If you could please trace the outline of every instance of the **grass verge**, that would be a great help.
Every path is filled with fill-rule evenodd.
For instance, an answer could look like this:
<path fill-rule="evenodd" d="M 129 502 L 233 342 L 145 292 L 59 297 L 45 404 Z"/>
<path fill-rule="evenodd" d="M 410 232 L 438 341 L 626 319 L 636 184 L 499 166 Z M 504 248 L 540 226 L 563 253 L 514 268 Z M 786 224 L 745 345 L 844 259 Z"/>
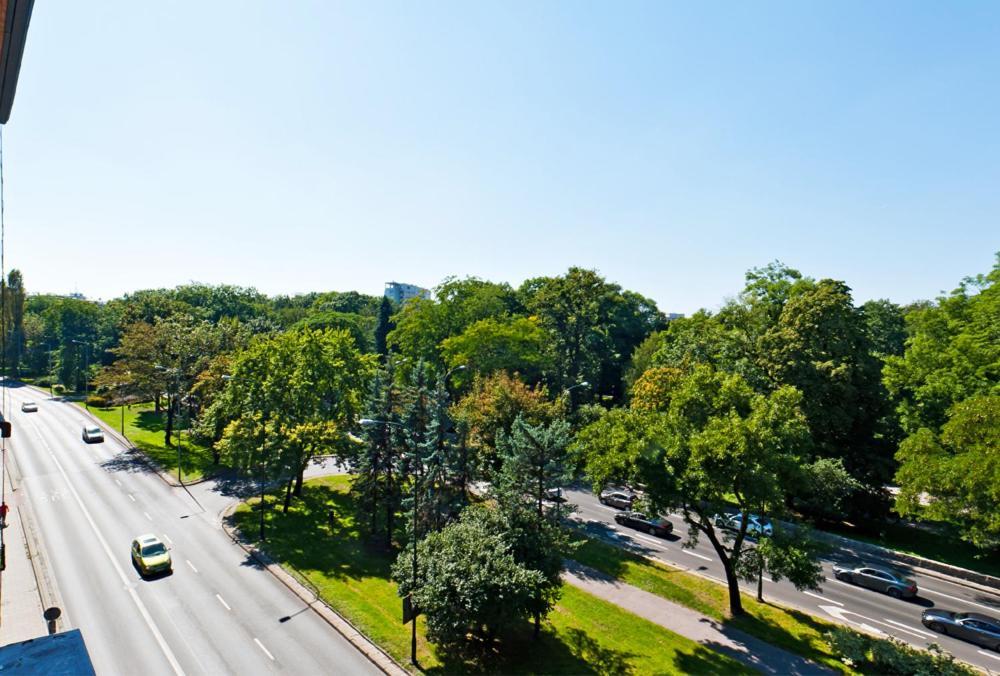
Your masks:
<path fill-rule="evenodd" d="M 425 639 L 423 622 L 418 622 L 418 659 L 424 672 L 440 673 L 521 673 L 525 674 L 666 673 L 732 674 L 753 673 L 738 662 L 575 588 L 564 585 L 562 598 L 550 616 L 538 641 L 532 641 L 529 625 L 506 647 L 504 660 L 492 660 L 485 667 L 447 660 Z M 307 481 L 302 498 L 294 501 L 287 515 L 274 508 L 267 513 L 268 538 L 266 545 L 269 554 L 308 581 L 328 604 L 401 663 L 408 663 L 410 628 L 401 624 L 401 602 L 388 575 L 393 555 L 365 544 L 354 520 L 354 510 L 345 475 Z M 255 535 L 259 516 L 253 503 L 242 505 L 234 515 L 235 524 L 248 535 Z"/>
<path fill-rule="evenodd" d="M 718 583 L 684 571 L 659 564 L 615 546 L 579 534 L 580 544 L 571 556 L 577 561 L 634 586 L 695 610 L 774 645 L 802 656 L 840 672 L 850 673 L 838 659 L 822 635 L 837 626 L 814 617 L 806 613 L 766 603 L 758 603 L 755 598 L 744 594 L 743 601 L 746 617 L 736 618 L 729 617 L 727 589 Z"/>
<path fill-rule="evenodd" d="M 176 431 L 173 436 L 175 446 L 167 447 L 164 438 L 165 420 L 163 414 L 154 412 L 154 406 L 150 403 L 129 406 L 101 407 L 89 406 L 89 411 L 100 419 L 108 426 L 120 432 L 122 428 L 122 414 L 124 408 L 124 433 L 131 443 L 141 450 L 164 471 L 176 478 L 178 463 L 177 438 Z M 185 482 L 196 481 L 218 469 L 213 463 L 212 453 L 208 448 L 191 442 L 186 433 L 187 426 L 183 425 L 181 449 L 181 474 Z M 83 402 L 76 402 L 79 406 L 84 407 Z"/>

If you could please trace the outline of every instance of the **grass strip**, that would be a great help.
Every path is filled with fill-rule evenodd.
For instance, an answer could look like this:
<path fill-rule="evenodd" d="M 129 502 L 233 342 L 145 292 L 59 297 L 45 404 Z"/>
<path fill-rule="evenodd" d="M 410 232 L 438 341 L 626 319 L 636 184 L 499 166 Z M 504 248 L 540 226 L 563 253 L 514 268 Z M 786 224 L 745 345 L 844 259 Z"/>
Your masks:
<path fill-rule="evenodd" d="M 152 403 L 127 406 L 103 407 L 90 406 L 89 411 L 110 427 L 120 432 L 122 428 L 122 412 L 124 408 L 124 433 L 131 443 L 142 451 L 163 470 L 176 478 L 178 465 L 177 432 L 172 434 L 174 446 L 166 446 L 164 437 L 165 417 L 164 413 L 155 413 Z M 213 463 L 212 453 L 207 447 L 193 443 L 188 436 L 186 423 L 181 426 L 181 454 L 182 477 L 185 482 L 196 481 L 218 469 Z M 76 402 L 79 406 L 84 407 L 83 402 Z"/>
<path fill-rule="evenodd" d="M 531 627 L 527 622 L 505 648 L 503 655 L 478 664 L 453 661 L 438 653 L 425 637 L 423 621 L 418 622 L 418 659 L 424 672 L 439 673 L 587 674 L 602 673 L 660 674 L 665 673 L 732 674 L 754 673 L 738 662 L 567 584 L 561 599 L 549 618 L 538 641 L 531 640 Z M 410 628 L 401 624 L 401 601 L 388 574 L 394 555 L 364 542 L 354 519 L 355 513 L 347 476 L 333 476 L 307 481 L 301 498 L 294 500 L 287 515 L 276 508 L 267 512 L 268 539 L 265 546 L 269 554 L 315 588 L 324 600 L 399 662 L 408 664 Z M 259 516 L 254 502 L 242 505 L 233 516 L 237 526 L 251 537 L 256 533 Z"/>

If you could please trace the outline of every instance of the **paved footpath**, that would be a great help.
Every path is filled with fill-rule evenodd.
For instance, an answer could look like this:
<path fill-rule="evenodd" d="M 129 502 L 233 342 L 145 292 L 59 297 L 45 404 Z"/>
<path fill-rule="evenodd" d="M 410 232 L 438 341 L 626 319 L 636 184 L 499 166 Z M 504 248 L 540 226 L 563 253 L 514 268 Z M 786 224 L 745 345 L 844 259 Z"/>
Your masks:
<path fill-rule="evenodd" d="M 0 646 L 48 635 L 34 569 L 30 559 L 25 538 L 22 511 L 27 508 L 23 491 L 14 491 L 11 484 L 11 474 L 5 471 L 5 496 L 9 509 L 3 534 L 6 558 L 6 568 L 0 575 L 2 602 L 0 606 Z"/>
<path fill-rule="evenodd" d="M 569 560 L 563 577 L 566 582 L 676 633 L 735 659 L 766 674 L 799 675 L 832 674 L 830 670 L 804 658 L 774 646 L 685 607 L 643 590 L 616 580 L 600 572 Z"/>

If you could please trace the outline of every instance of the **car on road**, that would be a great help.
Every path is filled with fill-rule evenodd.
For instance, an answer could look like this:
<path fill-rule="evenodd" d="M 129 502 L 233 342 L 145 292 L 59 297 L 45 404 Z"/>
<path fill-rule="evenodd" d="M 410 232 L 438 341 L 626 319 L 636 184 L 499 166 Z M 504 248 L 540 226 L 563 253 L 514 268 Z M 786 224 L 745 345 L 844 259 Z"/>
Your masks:
<path fill-rule="evenodd" d="M 144 534 L 136 537 L 131 544 L 131 557 L 134 564 L 143 577 L 158 573 L 168 573 L 172 571 L 172 562 L 168 549 L 162 541 L 153 534 Z"/>
<path fill-rule="evenodd" d="M 560 487 L 552 487 L 546 489 L 544 493 L 544 499 L 551 502 L 559 502 L 557 503 L 565 502 L 566 500 Z"/>
<path fill-rule="evenodd" d="M 665 519 L 659 518 L 651 518 L 640 512 L 628 511 L 624 511 L 614 515 L 616 523 L 661 537 L 664 537 L 672 532 L 673 526 L 671 522 Z"/>
<path fill-rule="evenodd" d="M 918 589 L 915 581 L 906 577 L 903 573 L 884 567 L 862 565 L 858 566 L 849 566 L 834 565 L 833 570 L 835 578 L 843 582 L 857 585 L 885 593 L 895 598 L 912 598 L 917 595 Z"/>
<path fill-rule="evenodd" d="M 769 519 L 753 514 L 747 514 L 748 522 L 746 530 L 747 535 L 754 537 L 758 537 L 762 534 L 769 537 L 773 534 L 773 526 Z M 742 525 L 742 517 L 741 513 L 736 513 L 732 514 L 716 514 L 713 518 L 714 525 L 723 529 L 733 531 L 739 531 Z"/>
<path fill-rule="evenodd" d="M 37 412 L 38 410 L 37 404 L 34 402 L 24 402 L 21 406 L 21 412 Z"/>
<path fill-rule="evenodd" d="M 87 443 L 97 443 L 105 441 L 104 440 L 103 432 L 98 426 L 83 426 L 82 439 Z"/>
<path fill-rule="evenodd" d="M 620 509 L 627 510 L 631 508 L 637 497 L 633 492 L 616 489 L 604 489 L 599 496 L 599 501 L 603 504 Z"/>
<path fill-rule="evenodd" d="M 972 642 L 991 650 L 1000 651 L 1000 619 L 977 613 L 967 613 L 955 612 L 939 609 L 929 609 L 922 612 L 922 623 L 933 631 Z"/>

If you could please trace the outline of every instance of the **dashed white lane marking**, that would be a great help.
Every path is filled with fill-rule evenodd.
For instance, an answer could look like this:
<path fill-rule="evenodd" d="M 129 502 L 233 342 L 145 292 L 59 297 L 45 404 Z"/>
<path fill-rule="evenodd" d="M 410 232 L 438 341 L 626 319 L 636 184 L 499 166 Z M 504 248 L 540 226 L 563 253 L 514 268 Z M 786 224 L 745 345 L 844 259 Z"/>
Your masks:
<path fill-rule="evenodd" d="M 614 513 L 619 513 L 621 510 L 616 509 L 602 504 L 601 504 L 597 506 L 604 510 L 607 511 Z"/>
<path fill-rule="evenodd" d="M 216 594 L 216 597 L 221 604 L 228 610 L 231 611 L 231 608 L 224 600 L 219 594 Z"/>
<path fill-rule="evenodd" d="M 843 607 L 845 605 L 842 603 L 818 594 L 813 593 L 809 591 L 803 591 L 804 594 L 817 599 L 827 602 L 833 603 L 839 606 Z"/>
<path fill-rule="evenodd" d="M 1000 656 L 988 652 L 983 650 L 977 650 L 978 653 L 996 660 L 1000 660 Z"/>
<path fill-rule="evenodd" d="M 120 487 L 122 486 L 121 482 L 116 478 L 115 480 L 114 478 L 115 483 Z"/>
<path fill-rule="evenodd" d="M 681 549 L 682 552 L 688 555 L 707 561 L 712 561 L 712 559 L 703 555 L 691 551 L 687 549 Z"/>
<path fill-rule="evenodd" d="M 35 430 L 38 437 L 47 450 L 79 507 L 82 514 L 97 537 L 98 541 L 127 590 L 134 603 L 168 661 L 175 674 L 181 676 L 185 673 L 170 648 L 152 617 L 133 586 L 120 567 L 117 559 L 112 553 L 110 547 L 94 521 L 75 488 L 47 442 L 36 426 Z"/>
<path fill-rule="evenodd" d="M 255 637 L 254 641 L 267 656 L 268 656 L 273 662 L 275 658 L 273 656 L 260 641 L 259 639 Z"/>
<path fill-rule="evenodd" d="M 933 634 L 909 627 L 901 623 L 888 618 L 884 618 L 885 621 L 902 629 L 909 632 L 929 638 L 933 638 L 936 636 Z"/>
<path fill-rule="evenodd" d="M 173 542 L 171 538 L 166 534 L 164 533 L 163 535 L 166 540 L 171 544 L 173 544 Z"/>
<path fill-rule="evenodd" d="M 129 499 L 134 502 L 136 501 L 136 499 L 132 494 L 128 494 Z"/>
<path fill-rule="evenodd" d="M 662 544 L 662 541 L 650 536 L 636 533 L 631 536 L 636 537 L 651 542 L 658 545 Z"/>
<path fill-rule="evenodd" d="M 190 560 L 186 560 L 187 565 L 191 568 L 193 572 L 198 573 L 198 571 L 196 567 L 192 564 Z"/>
<path fill-rule="evenodd" d="M 149 513 L 147 512 L 143 512 L 143 513 L 148 520 L 151 521 L 153 520 Z"/>
<path fill-rule="evenodd" d="M 988 611 L 997 612 L 998 608 L 994 606 L 989 606 L 977 603 L 932 590 L 926 589 L 921 589 L 923 593 L 933 594 L 939 596 L 961 603 L 979 607 Z"/>

